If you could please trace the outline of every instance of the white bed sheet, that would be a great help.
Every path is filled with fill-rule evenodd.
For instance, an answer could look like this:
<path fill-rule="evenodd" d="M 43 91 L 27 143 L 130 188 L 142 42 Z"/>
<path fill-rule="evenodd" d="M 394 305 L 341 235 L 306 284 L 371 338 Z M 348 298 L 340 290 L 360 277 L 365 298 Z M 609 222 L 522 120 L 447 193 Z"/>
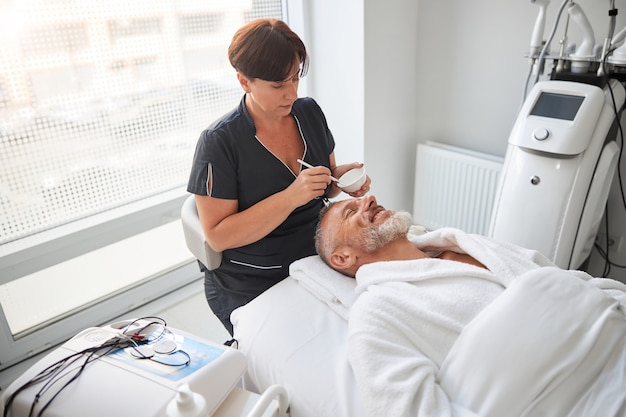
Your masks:
<path fill-rule="evenodd" d="M 231 317 L 234 327 L 234 337 L 239 341 L 239 349 L 248 357 L 248 369 L 244 377 L 244 387 L 254 392 L 262 392 L 273 384 L 279 384 L 287 389 L 292 417 L 348 416 L 356 417 L 365 415 L 359 395 L 354 376 L 347 359 L 347 337 L 348 323 L 341 315 L 301 285 L 292 277 L 288 277 L 246 305 L 234 311 Z"/>

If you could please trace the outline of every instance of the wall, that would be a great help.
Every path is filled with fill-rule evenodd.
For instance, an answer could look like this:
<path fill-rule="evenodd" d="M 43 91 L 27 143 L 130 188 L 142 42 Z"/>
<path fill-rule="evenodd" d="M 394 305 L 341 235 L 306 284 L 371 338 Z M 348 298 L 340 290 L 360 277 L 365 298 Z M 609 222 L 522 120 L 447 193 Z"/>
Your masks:
<path fill-rule="evenodd" d="M 336 141 L 335 155 L 338 164 L 356 161 L 365 162 L 364 113 L 364 8 L 362 0 L 346 0 L 339 2 L 331 0 L 305 0 L 306 41 L 311 60 L 307 81 L 308 93 L 318 101 L 325 113 Z"/>
<path fill-rule="evenodd" d="M 419 39 L 419 53 L 423 60 L 418 69 L 418 87 L 419 103 L 417 119 L 419 141 L 435 140 L 484 152 L 500 155 L 505 153 L 507 137 L 521 99 L 527 67 L 524 55 L 528 48 L 528 39 L 536 11 L 529 3 L 511 2 L 489 1 L 455 2 L 455 7 L 451 9 L 447 3 L 433 0 L 420 0 Z"/>
<path fill-rule="evenodd" d="M 539 7 L 528 1 L 475 0 L 471 2 L 442 2 L 438 0 L 392 0 L 384 2 L 373 0 L 305 0 L 308 43 L 312 58 L 308 93 L 322 104 L 337 142 L 337 162 L 364 161 L 372 180 L 372 191 L 383 204 L 391 208 L 412 210 L 413 182 L 416 144 L 432 140 L 503 156 L 506 150 L 508 136 L 523 98 L 525 83 L 530 67 L 526 56 L 532 31 Z M 595 0 L 580 1 L 596 33 L 596 43 L 602 43 L 608 29 L 607 11 L 609 3 Z M 612 223 L 611 233 L 623 238 L 622 249 L 615 260 L 626 265 L 626 222 L 621 214 Z M 545 37 L 551 32 L 561 2 L 553 1 L 548 8 Z M 553 51 L 557 51 L 565 20 L 561 20 L 552 44 Z M 581 41 L 580 30 L 570 23 L 569 42 Z M 612 212 L 622 214 L 621 199 L 611 196 Z M 626 24 L 623 10 L 619 10 L 617 31 Z M 622 168 L 626 174 L 626 160 Z"/>
<path fill-rule="evenodd" d="M 417 130 L 420 142 L 431 139 L 498 155 L 504 155 L 509 132 L 523 98 L 524 85 L 529 69 L 529 61 L 525 57 L 529 49 L 530 38 L 539 7 L 528 1 L 516 1 L 480 0 L 469 2 L 454 2 L 454 9 L 444 2 L 433 0 L 419 0 L 419 56 L 431 58 L 426 62 L 421 59 L 417 71 L 419 81 L 418 90 L 419 101 Z M 607 13 L 608 3 L 595 0 L 580 0 L 580 4 L 583 8 L 596 32 L 596 42 L 601 42 L 606 35 L 608 22 Z M 552 1 L 548 8 L 545 32 L 545 39 L 551 30 L 561 2 Z M 569 37 L 570 42 L 580 42 L 582 32 L 570 22 Z M 565 23 L 562 19 L 552 44 L 552 49 L 556 53 Z M 623 12 L 618 15 L 618 29 L 622 28 L 625 22 Z"/>
<path fill-rule="evenodd" d="M 307 91 L 321 104 L 337 142 L 336 155 L 338 163 L 357 161 L 365 162 L 367 171 L 372 180 L 372 193 L 389 208 L 411 210 L 415 156 L 417 97 L 416 93 L 417 53 L 417 2 L 410 0 L 375 1 L 347 0 L 340 2 L 329 0 L 308 0 L 307 5 L 308 23 L 307 40 L 312 59 Z"/>
<path fill-rule="evenodd" d="M 539 7 L 529 1 L 501 2 L 494 0 L 483 0 L 468 2 L 455 2 L 455 9 L 449 9 L 438 0 L 419 0 L 419 56 L 433 57 L 426 66 L 420 61 L 417 71 L 419 80 L 418 89 L 417 134 L 419 143 L 431 139 L 502 156 L 506 149 L 508 136 L 523 97 L 524 85 L 529 69 L 529 61 L 524 57 L 529 49 L 530 38 Z M 616 250 L 612 252 L 612 260 L 622 265 L 626 264 L 626 212 L 615 183 L 609 200 L 610 226 L 609 234 L 614 241 Z M 600 2 L 593 0 L 582 0 L 578 2 L 586 13 L 595 32 L 597 44 L 601 44 L 608 31 L 607 10 L 610 2 Z M 552 1 L 548 8 L 545 32 L 546 39 L 552 29 L 561 2 Z M 588 271 L 595 276 L 601 276 L 604 264 L 594 250 Z M 569 42 L 580 43 L 582 37 L 579 28 L 570 22 L 568 34 Z M 557 52 L 566 19 L 562 19 L 552 43 L 552 51 Z M 616 31 L 622 29 L 626 23 L 623 9 L 626 5 L 623 1 L 616 5 L 619 9 Z M 626 282 L 626 270 L 613 267 L 609 276 Z M 622 161 L 622 172 L 626 173 L 626 161 Z"/>

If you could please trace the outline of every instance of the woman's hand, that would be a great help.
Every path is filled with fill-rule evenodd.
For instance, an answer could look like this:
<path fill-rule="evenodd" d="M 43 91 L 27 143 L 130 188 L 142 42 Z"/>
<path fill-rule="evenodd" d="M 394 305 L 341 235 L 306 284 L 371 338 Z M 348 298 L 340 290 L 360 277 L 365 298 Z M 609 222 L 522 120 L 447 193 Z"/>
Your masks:
<path fill-rule="evenodd" d="M 335 178 L 339 178 L 351 169 L 363 167 L 363 163 L 355 162 L 353 163 L 340 165 L 336 167 L 333 171 L 333 175 Z M 345 192 L 349 195 L 353 197 L 361 197 L 365 195 L 370 189 L 371 180 L 369 176 L 366 175 L 366 180 L 362 187 L 358 190 L 353 192 Z M 337 186 L 337 184 L 334 185 Z"/>
<path fill-rule="evenodd" d="M 288 189 L 293 195 L 299 207 L 318 197 L 323 196 L 327 187 L 331 182 L 330 178 L 331 174 L 330 170 L 324 166 L 315 166 L 317 167 L 302 169 Z"/>

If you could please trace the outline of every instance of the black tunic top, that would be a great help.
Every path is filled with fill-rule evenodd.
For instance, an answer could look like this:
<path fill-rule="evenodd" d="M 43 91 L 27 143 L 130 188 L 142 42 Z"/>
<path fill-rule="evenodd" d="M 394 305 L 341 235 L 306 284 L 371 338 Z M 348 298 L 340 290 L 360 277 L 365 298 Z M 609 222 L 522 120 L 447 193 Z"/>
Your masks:
<path fill-rule="evenodd" d="M 239 211 L 243 211 L 260 201 L 288 187 L 298 175 L 269 151 L 255 136 L 256 130 L 252 119 L 245 108 L 245 95 L 238 107 L 203 131 L 197 145 L 187 190 L 191 193 L 225 199 L 237 199 Z M 289 264 L 303 257 L 315 254 L 314 243 L 314 232 L 323 199 L 317 198 L 293 211 L 286 220 L 267 236 L 256 242 L 237 248 L 225 250 L 221 266 L 213 271 L 216 282 L 226 291 L 248 296 L 250 300 L 288 275 Z M 322 110 L 312 98 L 300 98 L 292 106 L 292 114 L 298 126 L 305 148 L 304 160 L 314 166 L 323 165 L 330 168 L 330 155 L 334 149 L 335 143 Z M 211 176 L 211 189 L 208 185 L 209 172 Z"/>

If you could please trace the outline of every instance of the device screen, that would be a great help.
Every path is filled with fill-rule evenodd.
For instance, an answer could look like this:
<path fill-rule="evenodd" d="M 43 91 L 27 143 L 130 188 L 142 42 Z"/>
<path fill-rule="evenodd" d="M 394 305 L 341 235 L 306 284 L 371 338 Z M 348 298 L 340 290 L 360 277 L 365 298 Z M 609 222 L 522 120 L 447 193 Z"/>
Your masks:
<path fill-rule="evenodd" d="M 553 93 L 542 92 L 530 113 L 532 115 L 559 119 L 573 121 L 581 105 L 584 100 L 584 96 L 569 95 Z"/>

